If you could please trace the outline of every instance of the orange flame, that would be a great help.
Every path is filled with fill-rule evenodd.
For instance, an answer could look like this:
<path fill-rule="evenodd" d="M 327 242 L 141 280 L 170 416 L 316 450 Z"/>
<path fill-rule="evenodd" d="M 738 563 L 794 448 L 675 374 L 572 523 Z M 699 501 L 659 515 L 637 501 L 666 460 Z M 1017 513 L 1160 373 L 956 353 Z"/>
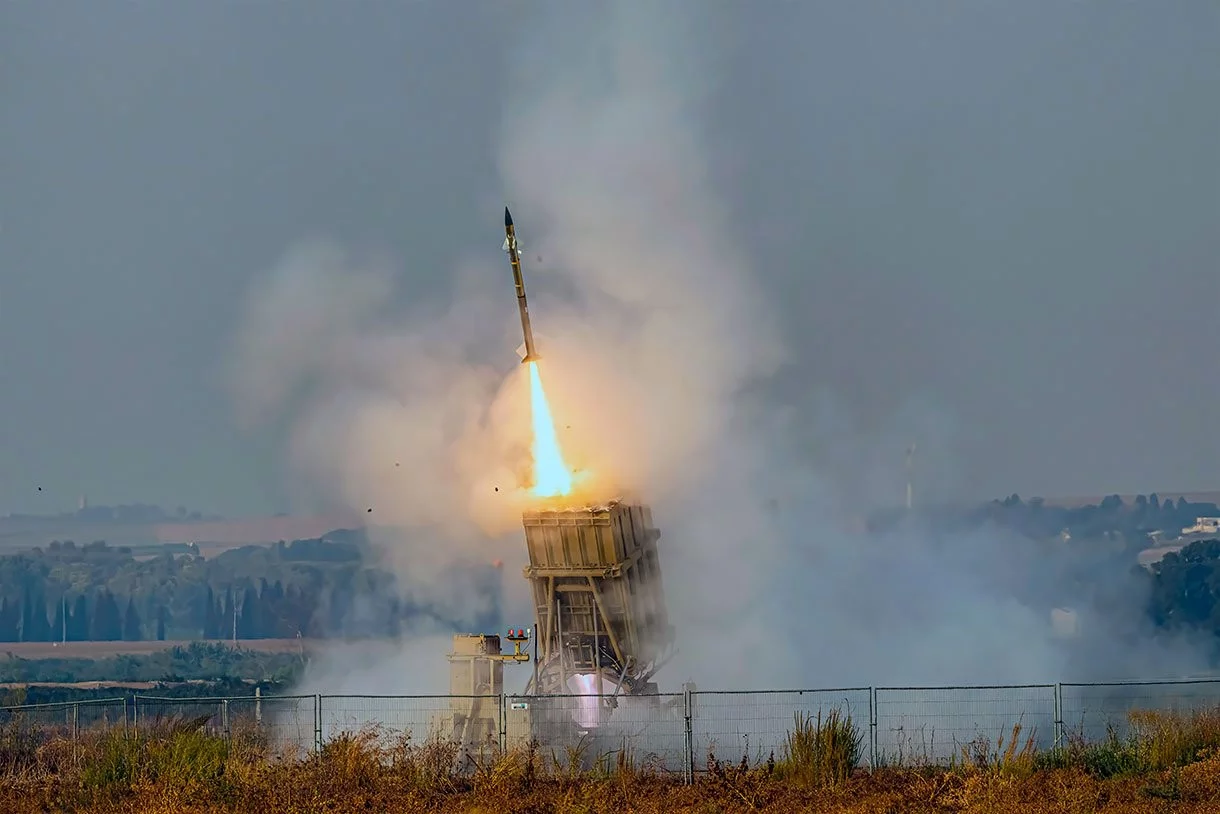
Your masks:
<path fill-rule="evenodd" d="M 533 431 L 533 447 L 534 478 L 533 495 L 540 497 L 566 496 L 572 492 L 573 476 L 563 458 L 550 409 L 537 367 L 537 363 L 531 360 L 528 364 L 530 379 L 531 407 Z"/>

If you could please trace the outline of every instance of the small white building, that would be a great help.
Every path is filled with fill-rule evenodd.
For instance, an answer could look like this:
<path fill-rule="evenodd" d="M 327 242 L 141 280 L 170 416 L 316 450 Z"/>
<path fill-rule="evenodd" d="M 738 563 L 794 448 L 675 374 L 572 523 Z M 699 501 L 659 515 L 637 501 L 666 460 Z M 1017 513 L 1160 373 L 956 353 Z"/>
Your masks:
<path fill-rule="evenodd" d="M 1182 535 L 1195 534 L 1215 534 L 1220 533 L 1220 517 L 1197 517 L 1194 525 L 1182 529 Z"/>

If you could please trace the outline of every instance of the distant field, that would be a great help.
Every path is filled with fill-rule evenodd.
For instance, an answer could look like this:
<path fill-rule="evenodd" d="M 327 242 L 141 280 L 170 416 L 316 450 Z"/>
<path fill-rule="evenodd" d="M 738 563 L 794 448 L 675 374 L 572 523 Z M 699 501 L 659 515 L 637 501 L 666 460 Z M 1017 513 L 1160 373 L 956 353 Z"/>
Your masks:
<path fill-rule="evenodd" d="M 0 654 L 27 659 L 99 659 L 119 655 L 147 655 L 168 649 L 175 646 L 188 646 L 194 642 L 188 640 L 184 641 L 96 642 L 43 643 L 39 642 L 0 643 Z M 305 651 L 311 652 L 327 644 L 326 640 L 292 639 L 239 640 L 236 647 L 246 650 L 271 653 L 294 652 L 303 647 Z M 220 642 L 198 640 L 202 643 L 233 645 L 227 641 Z"/>

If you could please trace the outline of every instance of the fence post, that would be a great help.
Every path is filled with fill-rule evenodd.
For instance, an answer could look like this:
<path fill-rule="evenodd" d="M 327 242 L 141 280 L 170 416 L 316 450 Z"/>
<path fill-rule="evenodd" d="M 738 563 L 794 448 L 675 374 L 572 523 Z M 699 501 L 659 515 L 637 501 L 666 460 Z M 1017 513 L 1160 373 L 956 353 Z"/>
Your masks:
<path fill-rule="evenodd" d="M 322 747 L 322 719 L 321 694 L 315 694 L 314 701 L 315 724 L 314 733 L 314 745 L 316 754 L 320 755 Z"/>
<path fill-rule="evenodd" d="M 222 715 L 222 726 L 224 734 L 224 739 L 227 741 L 231 740 L 231 736 L 229 712 L 229 700 L 225 698 L 222 702 L 222 707 L 221 711 Z"/>
<path fill-rule="evenodd" d="M 72 738 L 74 742 L 77 741 L 79 729 L 79 704 L 74 703 L 72 707 L 72 717 L 71 724 Z"/>
<path fill-rule="evenodd" d="M 123 731 L 125 736 L 127 735 L 128 727 L 128 696 L 124 695 L 123 700 Z"/>
<path fill-rule="evenodd" d="M 1057 747 L 1061 745 L 1063 736 L 1062 706 L 1062 684 L 1057 682 L 1054 688 L 1054 746 Z"/>
<path fill-rule="evenodd" d="M 693 684 L 688 682 L 683 685 L 684 693 L 684 777 L 686 784 L 693 784 L 694 780 L 693 710 Z"/>
<path fill-rule="evenodd" d="M 506 701 L 507 695 L 504 693 L 500 693 L 498 698 L 499 710 L 499 749 L 501 754 L 505 754 L 507 749 L 507 730 Z"/>
<path fill-rule="evenodd" d="M 256 727 L 261 727 L 262 722 L 261 705 L 261 685 L 257 685 L 255 688 L 255 719 Z"/>
<path fill-rule="evenodd" d="M 869 687 L 869 761 L 870 771 L 875 771 L 877 768 L 877 720 L 876 687 Z"/>

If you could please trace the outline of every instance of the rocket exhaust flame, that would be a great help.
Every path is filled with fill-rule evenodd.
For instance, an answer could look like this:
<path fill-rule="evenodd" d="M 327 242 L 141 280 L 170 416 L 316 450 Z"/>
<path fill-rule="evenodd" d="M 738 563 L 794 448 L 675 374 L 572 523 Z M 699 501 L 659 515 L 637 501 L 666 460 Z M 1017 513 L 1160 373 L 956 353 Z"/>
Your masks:
<path fill-rule="evenodd" d="M 537 366 L 539 355 L 535 349 L 527 302 L 514 223 L 510 211 L 506 206 L 504 215 L 505 237 L 503 248 L 509 255 L 517 298 L 524 340 L 524 355 L 522 362 L 528 366 L 530 379 L 530 394 L 533 436 L 532 451 L 534 471 L 532 492 L 535 497 L 554 497 L 567 496 L 572 493 L 574 478 L 563 457 L 548 402 Z"/>
<path fill-rule="evenodd" d="M 534 478 L 533 495 L 540 497 L 566 496 L 572 492 L 573 477 L 563 458 L 553 420 L 536 361 L 529 361 L 531 412 L 532 417 Z"/>

